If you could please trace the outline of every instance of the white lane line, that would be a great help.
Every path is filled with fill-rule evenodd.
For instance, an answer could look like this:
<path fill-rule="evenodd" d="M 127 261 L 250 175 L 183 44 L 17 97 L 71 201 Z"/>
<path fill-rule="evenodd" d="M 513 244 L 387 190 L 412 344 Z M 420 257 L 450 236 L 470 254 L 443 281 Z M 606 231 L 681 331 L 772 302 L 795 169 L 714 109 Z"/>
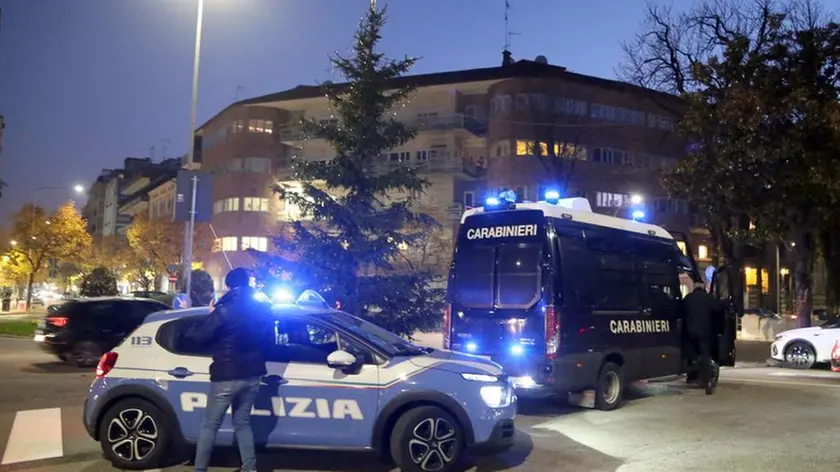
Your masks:
<path fill-rule="evenodd" d="M 8 464 L 59 457 L 63 456 L 61 417 L 61 408 L 56 408 L 21 411 L 16 412 L 9 438 L 0 464 Z"/>
<path fill-rule="evenodd" d="M 739 378 L 738 378 L 721 378 L 722 381 L 729 382 L 738 382 L 757 383 L 781 385 L 785 385 L 795 387 L 805 386 L 835 388 L 840 388 L 840 384 L 828 384 L 808 382 L 792 382 L 769 380 Z"/>

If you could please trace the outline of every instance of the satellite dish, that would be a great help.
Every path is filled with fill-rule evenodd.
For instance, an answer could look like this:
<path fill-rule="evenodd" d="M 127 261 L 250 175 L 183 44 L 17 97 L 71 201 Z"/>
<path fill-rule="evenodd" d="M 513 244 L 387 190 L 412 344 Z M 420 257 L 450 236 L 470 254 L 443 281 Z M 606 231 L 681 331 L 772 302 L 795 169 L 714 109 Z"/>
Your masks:
<path fill-rule="evenodd" d="M 548 61 L 546 57 L 542 55 L 538 55 L 535 59 L 535 62 L 541 64 L 548 64 Z"/>

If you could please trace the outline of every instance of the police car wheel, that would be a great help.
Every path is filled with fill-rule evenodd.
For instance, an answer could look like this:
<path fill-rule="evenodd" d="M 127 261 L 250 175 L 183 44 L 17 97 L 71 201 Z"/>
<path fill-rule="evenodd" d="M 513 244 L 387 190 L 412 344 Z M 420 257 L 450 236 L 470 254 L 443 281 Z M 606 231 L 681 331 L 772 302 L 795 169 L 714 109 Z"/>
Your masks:
<path fill-rule="evenodd" d="M 394 426 L 390 442 L 390 449 L 392 457 L 397 466 L 404 472 L 447 472 L 456 467 L 463 449 L 463 433 L 459 424 L 452 416 L 442 409 L 432 406 L 424 406 L 410 410 L 402 415 Z"/>
<path fill-rule="evenodd" d="M 163 414 L 156 406 L 145 400 L 138 398 L 131 398 L 117 402 L 103 417 L 99 425 L 99 437 L 104 456 L 116 468 L 132 470 L 142 470 L 156 468 L 166 455 L 170 440 L 166 419 Z"/>
<path fill-rule="evenodd" d="M 599 410 L 607 411 L 616 409 L 621 403 L 623 399 L 624 383 L 623 373 L 621 367 L 611 362 L 606 362 L 602 367 L 598 378 L 598 382 L 595 391 L 595 407 Z"/>

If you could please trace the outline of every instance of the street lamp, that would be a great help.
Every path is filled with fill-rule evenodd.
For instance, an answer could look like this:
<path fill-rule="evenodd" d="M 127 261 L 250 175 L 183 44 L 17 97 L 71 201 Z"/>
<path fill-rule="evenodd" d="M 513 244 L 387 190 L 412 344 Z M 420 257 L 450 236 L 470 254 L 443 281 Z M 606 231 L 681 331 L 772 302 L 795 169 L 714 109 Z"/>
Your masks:
<path fill-rule="evenodd" d="M 194 166 L 194 146 L 197 109 L 198 88 L 203 17 L 204 0 L 198 0 L 195 36 L 192 88 L 187 161 L 184 167 L 191 170 Z M 189 204 L 190 218 L 185 223 L 182 274 L 184 281 L 184 291 L 189 301 L 191 296 L 192 248 L 194 238 L 196 194 L 196 180 L 193 176 L 191 200 Z"/>
<path fill-rule="evenodd" d="M 638 194 L 632 194 L 630 197 L 630 201 L 632 205 L 638 205 L 643 203 L 644 199 L 642 195 Z"/>

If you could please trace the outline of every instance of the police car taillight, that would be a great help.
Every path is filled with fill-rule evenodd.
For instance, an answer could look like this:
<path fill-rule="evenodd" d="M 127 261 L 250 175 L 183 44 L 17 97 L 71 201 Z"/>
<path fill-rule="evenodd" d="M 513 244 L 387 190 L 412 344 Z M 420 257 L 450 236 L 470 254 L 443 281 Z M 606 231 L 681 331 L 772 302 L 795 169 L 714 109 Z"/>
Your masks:
<path fill-rule="evenodd" d="M 554 306 L 549 306 L 545 308 L 545 355 L 547 360 L 552 360 L 556 359 L 559 346 L 560 336 L 560 329 L 559 320 Z"/>
<path fill-rule="evenodd" d="M 96 372 L 96 376 L 99 378 L 106 376 L 114 367 L 116 363 L 118 356 L 117 352 L 108 352 L 103 354 L 97 366 Z"/>
<path fill-rule="evenodd" d="M 444 309 L 443 324 L 443 349 L 450 349 L 451 318 L 451 304 L 446 304 Z"/>

